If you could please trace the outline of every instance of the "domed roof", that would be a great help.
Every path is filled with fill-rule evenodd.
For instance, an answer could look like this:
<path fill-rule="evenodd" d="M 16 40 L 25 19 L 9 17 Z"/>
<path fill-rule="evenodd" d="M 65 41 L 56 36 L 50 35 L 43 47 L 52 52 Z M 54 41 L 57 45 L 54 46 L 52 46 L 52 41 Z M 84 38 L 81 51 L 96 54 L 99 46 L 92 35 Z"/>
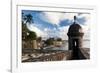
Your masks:
<path fill-rule="evenodd" d="M 71 33 L 72 32 L 77 33 L 82 31 L 82 27 L 78 24 L 77 23 L 73 23 L 69 28 L 69 31 L 67 32 Z"/>
<path fill-rule="evenodd" d="M 78 24 L 76 22 L 76 16 L 74 16 L 74 22 L 73 23 L 69 28 L 67 35 L 70 36 L 83 36 L 84 32 L 83 34 L 82 27 Z"/>
<path fill-rule="evenodd" d="M 78 24 L 74 22 L 69 28 L 68 32 L 68 36 L 82 36 L 83 34 L 82 27 Z"/>

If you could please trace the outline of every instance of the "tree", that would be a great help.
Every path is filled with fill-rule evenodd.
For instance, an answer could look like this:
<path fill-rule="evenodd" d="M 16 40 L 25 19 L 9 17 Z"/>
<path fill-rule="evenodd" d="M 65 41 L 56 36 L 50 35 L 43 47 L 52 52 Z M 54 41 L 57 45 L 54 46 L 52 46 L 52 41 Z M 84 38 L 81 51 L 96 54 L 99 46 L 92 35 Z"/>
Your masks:
<path fill-rule="evenodd" d="M 29 31 L 27 35 L 27 41 L 30 43 L 26 44 L 30 46 L 28 47 L 31 48 L 37 49 L 37 41 L 36 40 L 37 36 L 35 32 L 31 31 Z"/>
<path fill-rule="evenodd" d="M 30 34 L 27 36 L 27 39 L 32 40 L 36 40 L 37 36 L 35 32 L 31 31 L 27 32 Z"/>
<path fill-rule="evenodd" d="M 29 24 L 33 22 L 33 18 L 31 14 L 24 15 L 26 14 L 22 13 L 22 39 L 24 40 L 28 40 L 27 37 L 27 33 L 33 34 L 28 30 L 28 29 L 26 25 L 28 22 Z"/>
<path fill-rule="evenodd" d="M 62 39 L 61 38 L 57 38 L 57 41 L 62 41 Z"/>
<path fill-rule="evenodd" d="M 22 31 L 28 31 L 26 24 L 29 23 L 29 24 L 33 22 L 33 18 L 31 14 L 24 15 L 26 14 L 22 13 Z"/>
<path fill-rule="evenodd" d="M 29 30 L 26 25 L 29 24 L 31 24 L 33 22 L 33 18 L 31 14 L 27 14 L 27 15 L 23 13 L 22 14 L 22 38 L 23 42 L 21 43 L 25 42 L 27 44 L 28 48 L 37 48 L 36 45 L 36 40 L 37 36 L 36 33 Z"/>
<path fill-rule="evenodd" d="M 27 39 L 30 40 L 36 40 L 37 36 L 35 32 L 31 31 L 28 32 L 29 35 L 27 35 Z"/>
<path fill-rule="evenodd" d="M 39 42 L 41 42 L 42 38 L 43 37 L 38 37 L 37 40 Z"/>
<path fill-rule="evenodd" d="M 24 20 L 26 21 L 26 25 L 28 23 L 32 23 L 33 22 L 33 18 L 31 14 L 27 14 L 26 16 L 25 14 Z"/>
<path fill-rule="evenodd" d="M 54 39 L 55 38 L 50 38 L 46 40 L 45 43 L 47 45 L 53 45 Z"/>

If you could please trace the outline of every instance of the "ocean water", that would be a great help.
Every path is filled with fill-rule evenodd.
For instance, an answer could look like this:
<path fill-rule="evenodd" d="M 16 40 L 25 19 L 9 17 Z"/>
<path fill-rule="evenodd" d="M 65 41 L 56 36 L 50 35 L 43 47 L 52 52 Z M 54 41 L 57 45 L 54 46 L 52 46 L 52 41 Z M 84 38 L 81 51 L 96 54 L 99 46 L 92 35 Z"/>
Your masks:
<path fill-rule="evenodd" d="M 68 41 L 65 42 L 67 43 L 65 43 L 60 47 L 55 47 L 51 49 L 55 50 L 68 50 Z M 88 40 L 84 40 L 82 44 L 84 45 L 82 45 L 84 49 L 85 48 L 90 48 L 90 41 Z"/>

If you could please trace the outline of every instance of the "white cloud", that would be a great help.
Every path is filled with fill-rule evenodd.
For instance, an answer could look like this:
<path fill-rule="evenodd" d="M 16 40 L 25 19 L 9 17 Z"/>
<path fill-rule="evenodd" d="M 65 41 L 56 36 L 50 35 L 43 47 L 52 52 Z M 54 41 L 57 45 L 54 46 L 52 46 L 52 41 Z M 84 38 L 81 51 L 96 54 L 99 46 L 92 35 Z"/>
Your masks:
<path fill-rule="evenodd" d="M 82 25 L 83 30 L 84 34 L 83 39 L 90 39 L 90 27 L 86 25 Z"/>
<path fill-rule="evenodd" d="M 48 28 L 46 28 L 43 30 L 38 29 L 38 28 L 31 24 L 27 24 L 28 29 L 31 31 L 37 32 L 36 33 L 38 37 L 40 36 L 44 38 L 42 39 L 48 39 L 46 38 L 57 36 L 63 39 L 64 40 L 68 40 L 68 36 L 67 35 L 69 27 L 69 26 L 58 27 L 59 31 L 55 30 L 57 29 L 52 29 L 52 30 Z M 88 27 L 86 26 L 82 26 L 83 30 L 85 29 L 85 30 L 84 34 L 85 33 L 83 38 L 85 39 L 89 39 L 90 38 L 89 34 L 90 36 L 90 29 L 86 29 Z"/>
<path fill-rule="evenodd" d="M 60 26 L 59 25 L 59 24 L 62 20 L 66 20 L 67 19 L 73 21 L 74 20 L 74 16 L 78 16 L 76 17 L 79 18 L 86 17 L 84 18 L 88 21 L 85 22 L 85 25 L 89 23 L 90 17 L 90 15 L 88 14 L 80 14 L 80 15 L 77 13 L 68 13 L 54 12 L 42 12 L 40 15 L 42 20 L 50 23 L 54 25 Z"/>
<path fill-rule="evenodd" d="M 80 18 L 85 17 L 86 21 L 84 25 L 81 24 L 81 25 L 83 29 L 84 35 L 83 39 L 90 39 L 90 15 L 88 14 L 82 14 L 77 17 Z"/>
<path fill-rule="evenodd" d="M 30 24 L 27 25 L 28 29 L 30 29 L 32 31 L 36 32 L 37 36 L 41 36 L 46 38 L 45 39 L 51 36 L 57 36 L 63 39 L 64 40 L 68 40 L 68 38 L 67 34 L 69 26 L 67 26 L 59 27 L 59 25 L 60 21 L 63 20 L 67 19 L 72 20 L 73 20 L 73 18 L 75 15 L 79 18 L 85 17 L 87 21 L 86 20 L 85 25 L 81 25 L 83 29 L 83 32 L 85 32 L 85 36 L 84 34 L 85 38 L 89 38 L 90 27 L 89 23 L 91 23 L 89 21 L 90 17 L 88 13 L 88 15 L 86 14 L 82 14 L 78 15 L 78 13 L 64 13 L 50 12 L 43 12 L 39 15 L 41 15 L 41 19 L 47 22 L 49 22 L 53 24 L 58 26 L 57 28 L 60 30 L 58 32 L 56 28 L 52 29 L 48 28 L 46 28 L 43 30 L 41 30 L 35 26 L 31 24 L 29 25 Z"/>
<path fill-rule="evenodd" d="M 31 31 L 32 31 L 36 32 L 37 36 L 40 36 L 44 34 L 42 31 L 33 25 L 31 24 L 27 24 L 28 29 Z"/>
<path fill-rule="evenodd" d="M 90 26 L 90 21 L 91 17 L 90 19 L 90 14 L 82 14 L 77 17 L 79 18 L 85 17 L 86 23 L 85 21 L 85 25 Z"/>
<path fill-rule="evenodd" d="M 64 40 L 68 40 L 68 36 L 67 35 L 69 27 L 70 26 L 62 26 L 64 27 L 59 27 L 59 31 L 60 29 L 59 33 L 59 37 L 63 39 Z"/>
<path fill-rule="evenodd" d="M 47 19 L 45 20 L 55 25 L 59 25 L 60 20 L 62 15 L 63 15 L 63 13 L 51 12 L 41 12 L 43 13 L 45 18 Z"/>
<path fill-rule="evenodd" d="M 90 31 L 90 27 L 87 25 L 81 25 L 82 28 L 84 33 L 87 33 L 85 32 Z"/>
<path fill-rule="evenodd" d="M 74 16 L 78 16 L 78 13 L 68 13 L 54 12 L 42 12 L 40 15 L 42 20 L 47 21 L 45 22 L 53 23 L 51 24 L 59 26 L 59 23 L 63 20 L 69 19 L 70 20 L 74 20 Z"/>
<path fill-rule="evenodd" d="M 56 28 L 51 29 L 49 28 L 45 28 L 44 31 L 45 34 L 46 32 L 48 39 L 50 37 L 54 37 L 58 36 L 58 32 Z"/>

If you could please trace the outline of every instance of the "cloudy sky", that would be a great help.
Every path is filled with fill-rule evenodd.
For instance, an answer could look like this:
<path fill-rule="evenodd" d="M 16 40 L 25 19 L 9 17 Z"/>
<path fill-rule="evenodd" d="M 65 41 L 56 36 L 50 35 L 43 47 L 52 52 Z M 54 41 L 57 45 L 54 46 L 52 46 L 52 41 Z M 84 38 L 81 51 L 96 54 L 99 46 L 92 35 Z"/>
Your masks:
<path fill-rule="evenodd" d="M 23 12 L 26 16 L 26 14 L 31 14 L 33 17 L 33 23 L 29 24 L 31 25 L 27 24 L 27 28 L 31 31 L 35 31 L 37 35 L 38 36 L 42 36 L 40 37 L 47 39 L 45 38 L 54 37 L 59 37 L 63 39 L 64 40 L 68 40 L 68 38 L 67 34 L 69 26 L 73 23 L 73 17 L 76 16 L 77 18 L 76 22 L 82 26 L 83 28 L 84 34 L 85 32 L 84 39 L 89 39 L 90 27 L 89 28 L 90 24 L 89 25 L 90 21 L 89 23 L 90 18 L 90 14 L 80 13 L 74 13 L 70 12 L 72 13 L 64 12 L 50 12 L 42 11 L 26 10 L 22 10 L 22 14 Z"/>

